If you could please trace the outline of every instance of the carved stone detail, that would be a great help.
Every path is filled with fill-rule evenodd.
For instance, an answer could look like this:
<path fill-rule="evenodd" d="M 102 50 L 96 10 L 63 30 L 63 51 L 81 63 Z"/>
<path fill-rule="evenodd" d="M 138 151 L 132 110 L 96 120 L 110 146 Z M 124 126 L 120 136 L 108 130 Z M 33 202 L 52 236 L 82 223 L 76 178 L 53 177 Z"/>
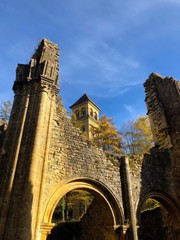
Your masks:
<path fill-rule="evenodd" d="M 48 91 L 56 95 L 58 94 L 59 90 L 57 85 L 58 83 L 59 73 L 58 75 L 59 67 L 58 63 L 59 51 L 58 46 L 45 39 L 43 39 L 38 48 L 32 57 L 29 63 L 30 64 L 18 64 L 18 66 L 16 72 L 16 81 L 14 82 L 13 91 L 14 89 L 16 95 L 23 94 L 27 94 L 25 93 L 31 94 L 37 91 Z M 37 87 L 36 89 L 37 85 L 38 83 L 38 89 Z M 25 89 L 24 85 L 26 85 Z"/>

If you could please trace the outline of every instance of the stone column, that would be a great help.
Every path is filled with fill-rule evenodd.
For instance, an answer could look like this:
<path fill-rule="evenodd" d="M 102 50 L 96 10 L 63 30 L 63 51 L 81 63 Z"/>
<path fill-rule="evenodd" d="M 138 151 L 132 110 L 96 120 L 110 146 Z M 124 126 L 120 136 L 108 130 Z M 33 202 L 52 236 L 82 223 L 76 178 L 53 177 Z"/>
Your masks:
<path fill-rule="evenodd" d="M 40 232 L 41 236 L 40 235 L 40 240 L 46 240 L 48 235 L 50 234 L 51 230 L 55 225 L 56 224 L 51 224 L 53 223 L 49 224 L 41 224 L 40 228 Z"/>
<path fill-rule="evenodd" d="M 7 132 L 8 139 L 5 144 L 5 148 L 7 152 L 5 159 L 8 164 L 0 166 L 4 168 L 3 180 L 0 178 L 0 186 L 5 186 L 0 194 L 0 210 L 2 209 L 0 217 L 0 240 L 10 240 L 14 239 L 25 240 L 39 240 L 39 236 L 35 235 L 39 230 L 39 218 L 42 200 L 43 184 L 43 177 L 45 173 L 47 157 L 48 153 L 47 148 L 49 130 L 51 122 L 52 111 L 51 107 L 56 98 L 58 91 L 57 80 L 58 82 L 58 46 L 44 39 L 28 64 L 19 64 L 16 73 L 16 80 L 13 87 L 16 96 L 14 101 L 12 115 Z"/>
<path fill-rule="evenodd" d="M 126 240 L 126 233 L 129 228 L 129 223 L 122 225 L 121 226 L 121 234 L 122 240 Z"/>
<path fill-rule="evenodd" d="M 3 154 L 0 155 L 2 165 L 0 168 L 3 169 L 2 173 L 0 177 L 0 190 L 1 188 L 0 195 L 0 239 L 4 240 L 5 239 L 4 235 L 5 229 L 8 224 L 7 224 L 9 212 L 9 208 L 11 207 L 11 200 L 16 171 L 17 169 L 18 161 L 23 135 L 24 128 L 26 119 L 29 102 L 29 96 L 27 93 L 27 89 L 28 88 L 24 87 L 20 90 L 22 91 L 20 95 L 16 94 L 14 98 L 14 103 L 12 109 L 7 131 L 6 137 L 3 146 Z"/>
<path fill-rule="evenodd" d="M 129 218 L 129 228 L 132 234 L 132 240 L 138 240 L 137 226 L 136 215 L 134 209 L 133 199 L 132 192 L 131 181 L 129 169 L 129 161 L 128 157 L 124 157 L 124 168 L 125 172 L 124 176 L 126 181 L 126 193 L 125 193 L 127 196 L 126 200 L 128 201 L 126 208 L 130 208 L 128 209 L 127 210 L 130 220 Z"/>

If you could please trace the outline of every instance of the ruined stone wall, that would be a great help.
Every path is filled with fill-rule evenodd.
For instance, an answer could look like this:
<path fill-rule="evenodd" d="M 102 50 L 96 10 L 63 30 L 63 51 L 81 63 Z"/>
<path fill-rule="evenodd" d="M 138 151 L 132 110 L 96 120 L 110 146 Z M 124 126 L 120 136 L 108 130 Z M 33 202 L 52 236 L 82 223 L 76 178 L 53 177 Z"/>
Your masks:
<path fill-rule="evenodd" d="M 173 230 L 173 225 L 174 225 L 171 219 L 169 214 L 163 206 L 161 204 L 161 206 L 151 209 L 146 210 L 141 213 L 141 222 L 142 226 L 139 230 L 139 240 L 155 240 L 178 240 L 178 238 L 176 234 Z"/>
<path fill-rule="evenodd" d="M 96 197 L 93 201 L 92 205 L 89 208 L 87 212 L 84 216 L 81 221 L 81 235 L 80 240 L 118 240 L 120 236 L 120 231 L 115 232 L 113 226 L 113 220 L 109 208 L 102 198 L 98 197 Z"/>
<path fill-rule="evenodd" d="M 137 205 L 139 200 L 141 189 L 141 181 L 142 181 L 141 177 L 142 165 L 144 160 L 144 156 L 142 155 L 136 155 L 129 159 L 130 163 L 130 169 L 131 185 L 133 201 L 134 207 L 136 212 Z M 132 161 L 132 165 L 131 163 Z"/>
<path fill-rule="evenodd" d="M 37 240 L 46 238 L 51 229 L 51 215 L 57 203 L 64 182 L 70 179 L 87 179 L 95 184 L 87 184 L 91 190 L 103 196 L 109 204 L 115 225 L 123 224 L 124 219 L 122 195 L 121 182 L 121 177 L 119 169 L 120 163 L 116 159 L 107 157 L 103 151 L 89 144 L 81 135 L 80 131 L 71 124 L 62 105 L 55 103 L 58 91 L 58 59 L 59 53 L 58 46 L 45 39 L 43 39 L 38 48 L 28 64 L 19 64 L 16 71 L 16 79 L 13 88 L 15 95 L 12 111 L 6 136 L 4 143 L 5 152 L 1 156 L 1 171 L 0 212 L 0 239 L 5 240 L 10 240 L 14 238 L 22 239 Z M 57 187 L 60 192 L 54 191 Z"/>
<path fill-rule="evenodd" d="M 164 78 L 159 75 L 155 74 L 151 74 L 148 79 L 144 84 L 146 95 L 146 101 L 147 107 L 155 143 L 159 150 L 156 147 L 156 151 L 152 151 L 151 158 L 155 159 L 149 167 L 150 171 L 156 170 L 158 176 L 158 170 L 159 169 L 164 169 L 163 166 L 167 163 L 166 169 L 164 177 L 161 175 L 157 177 L 162 180 L 158 180 L 160 181 L 169 182 L 168 185 L 171 189 L 172 194 L 177 200 L 180 199 L 179 189 L 180 187 L 179 183 L 180 167 L 180 82 L 172 78 L 168 77 Z M 166 149 L 167 153 L 162 155 L 162 151 L 159 149 Z M 156 188 L 160 188 L 160 182 L 156 182 Z M 154 167 L 159 160 L 159 166 Z M 147 174 L 147 169 L 143 171 Z M 164 188 L 168 190 L 170 188 Z"/>
<path fill-rule="evenodd" d="M 141 178 L 142 178 L 141 190 L 141 194 L 149 191 L 154 189 L 162 191 L 166 191 L 166 192 L 171 195 L 176 193 L 173 192 L 173 184 L 172 179 L 173 181 L 172 170 L 172 166 L 170 152 L 166 149 L 160 149 L 156 147 L 151 149 L 150 154 L 145 154 L 144 159 L 142 166 Z"/>
<path fill-rule="evenodd" d="M 169 212 L 174 212 L 173 224 L 175 232 L 179 231 L 179 225 L 180 213 L 179 209 L 180 203 L 180 186 L 179 182 L 180 170 L 180 83 L 172 78 L 164 78 L 155 74 L 151 75 L 145 84 L 147 106 L 156 145 L 144 159 L 142 166 L 136 164 L 130 170 L 125 157 L 122 161 L 106 155 L 101 149 L 97 149 L 84 139 L 79 130 L 72 125 L 69 120 L 62 104 L 55 104 L 58 88 L 58 59 L 59 53 L 58 46 L 44 39 L 28 64 L 19 64 L 17 68 L 16 79 L 13 87 L 15 98 L 9 123 L 4 143 L 4 151 L 1 155 L 0 165 L 1 169 L 0 174 L 0 240 L 24 239 L 31 240 L 46 239 L 52 227 L 51 218 L 61 190 L 68 180 L 86 179 L 96 182 L 94 186 L 90 185 L 89 189 L 104 197 L 100 201 L 106 199 L 110 206 L 99 203 L 88 211 L 95 215 L 97 206 L 102 207 L 103 214 L 96 217 L 97 224 L 106 223 L 112 225 L 110 219 L 103 219 L 105 213 L 110 211 L 114 219 L 117 209 L 119 219 L 113 223 L 120 224 L 125 237 L 126 229 L 130 226 L 133 235 L 127 239 L 137 240 L 136 212 L 140 214 L 140 207 L 148 192 L 154 192 L 153 197 L 161 202 L 168 208 Z M 89 236 L 97 240 L 99 235 L 92 235 L 96 228 L 95 224 L 89 231 Z M 106 233 L 107 239 L 116 239 L 114 231 Z M 88 216 L 82 222 L 86 227 L 89 221 Z M 108 201 L 110 196 L 116 209 Z M 107 191 L 100 192 L 99 186 Z M 107 229 L 102 227 L 103 235 Z M 56 192 L 57 187 L 60 191 Z"/>
<path fill-rule="evenodd" d="M 180 101 L 180 82 L 168 77 L 164 78 L 159 75 L 152 73 L 144 84 L 146 95 L 146 102 L 152 130 L 155 143 L 155 147 L 150 150 L 150 154 L 145 155 L 142 166 L 141 177 L 141 186 L 139 206 L 140 207 L 143 201 L 150 197 L 151 197 L 159 201 L 165 208 L 168 212 L 172 222 L 173 222 L 173 231 L 176 235 L 176 238 L 179 239 L 180 202 L 180 195 L 179 191 L 180 187 L 179 179 L 180 173 Z M 138 209 L 138 213 L 140 216 L 140 209 Z"/>
<path fill-rule="evenodd" d="M 168 77 L 164 78 L 159 75 L 155 74 L 151 74 L 147 81 L 144 83 L 146 94 L 146 102 L 148 110 L 148 114 L 152 126 L 152 130 L 154 138 L 155 144 L 160 146 L 162 148 L 169 148 L 173 146 L 179 146 L 180 142 L 180 83 L 174 79 Z"/>
<path fill-rule="evenodd" d="M 57 185 L 64 179 L 82 178 L 82 177 L 96 180 L 107 186 L 117 199 L 122 206 L 122 198 L 120 176 L 119 169 L 119 165 L 118 161 L 113 162 L 107 158 L 105 154 L 102 150 L 98 149 L 90 144 L 84 139 L 79 130 L 71 124 L 69 118 L 68 120 L 67 114 L 62 105 L 59 105 L 55 110 L 53 118 L 51 132 L 49 149 L 48 162 L 44 195 L 43 199 L 46 201 L 47 197 L 51 193 L 53 188 Z"/>
<path fill-rule="evenodd" d="M 141 214 L 141 218 L 142 226 L 141 230 L 139 232 L 139 240 L 144 240 L 148 239 L 157 240 L 167 240 L 165 228 L 164 223 L 162 219 L 162 215 L 161 208 L 159 207 L 153 210 L 149 210 L 145 211 Z"/>

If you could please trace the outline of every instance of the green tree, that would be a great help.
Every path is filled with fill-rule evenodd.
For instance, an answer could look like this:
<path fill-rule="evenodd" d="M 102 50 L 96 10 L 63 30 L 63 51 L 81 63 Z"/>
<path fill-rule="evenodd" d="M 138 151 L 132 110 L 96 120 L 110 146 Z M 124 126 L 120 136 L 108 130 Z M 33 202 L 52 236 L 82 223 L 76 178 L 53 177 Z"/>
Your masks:
<path fill-rule="evenodd" d="M 91 141 L 97 146 L 101 148 L 105 151 L 108 151 L 114 153 L 121 153 L 122 151 L 121 146 L 122 142 L 122 138 L 118 132 L 116 127 L 114 125 L 112 118 L 108 118 L 106 115 L 102 115 L 98 123 L 98 128 L 92 126 L 91 129 L 92 138 Z"/>
<path fill-rule="evenodd" d="M 143 116 L 134 121 L 130 121 L 122 125 L 121 129 L 121 133 L 123 138 L 123 142 L 122 146 L 123 146 L 124 153 L 131 155 L 140 154 L 146 154 L 153 145 L 153 141 L 152 134 L 150 127 L 149 119 L 148 116 Z"/>
<path fill-rule="evenodd" d="M 8 100 L 6 101 L 2 101 L 0 107 L 0 119 L 2 123 L 8 123 L 9 119 L 12 106 L 12 103 Z"/>

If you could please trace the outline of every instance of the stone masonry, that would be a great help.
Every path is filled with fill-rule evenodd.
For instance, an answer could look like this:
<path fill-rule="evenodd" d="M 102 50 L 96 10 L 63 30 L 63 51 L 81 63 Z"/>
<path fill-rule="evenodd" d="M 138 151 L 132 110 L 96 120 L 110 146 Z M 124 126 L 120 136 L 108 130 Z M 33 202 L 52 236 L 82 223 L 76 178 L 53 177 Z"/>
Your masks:
<path fill-rule="evenodd" d="M 155 147 L 151 149 L 150 154 L 144 156 L 141 173 L 141 189 L 139 207 L 145 198 L 151 197 L 159 201 L 166 209 L 169 213 L 173 222 L 173 228 L 167 230 L 168 238 L 166 239 L 172 239 L 171 235 L 175 239 L 180 239 L 180 225 L 179 221 L 180 217 L 180 194 L 179 196 L 180 183 L 179 179 L 180 173 L 180 147 L 179 143 L 180 133 L 180 82 L 168 77 L 164 78 L 157 74 L 152 73 L 144 84 L 146 95 L 146 102 L 155 144 Z M 136 214 L 139 215 L 139 209 Z"/>

